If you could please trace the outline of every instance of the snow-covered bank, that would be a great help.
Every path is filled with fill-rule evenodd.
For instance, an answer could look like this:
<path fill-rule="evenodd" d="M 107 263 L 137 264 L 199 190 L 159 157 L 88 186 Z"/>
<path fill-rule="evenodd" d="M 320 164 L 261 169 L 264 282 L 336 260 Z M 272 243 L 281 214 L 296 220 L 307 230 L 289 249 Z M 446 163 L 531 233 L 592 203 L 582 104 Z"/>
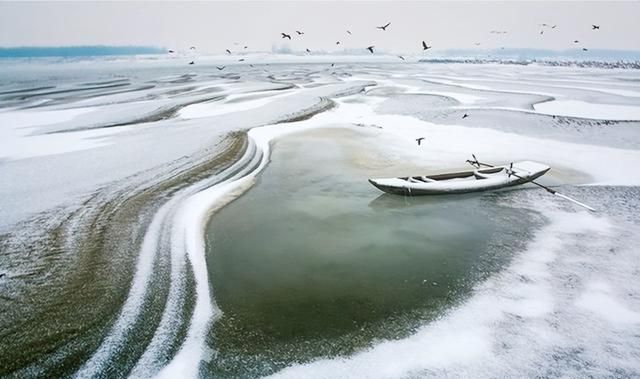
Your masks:
<path fill-rule="evenodd" d="M 546 114 L 555 115 L 586 118 L 609 120 L 640 120 L 640 106 L 635 106 L 608 104 L 604 104 L 590 103 L 577 100 L 557 100 L 539 103 L 535 105 L 536 111 Z"/>
<path fill-rule="evenodd" d="M 617 270 L 633 262 L 633 251 L 614 242 L 616 235 L 609 220 L 583 212 L 569 213 L 556 210 L 546 199 L 543 212 L 549 219 L 549 224 L 537 232 L 535 238 L 504 272 L 478 286 L 470 300 L 433 323 L 426 326 L 404 340 L 383 342 L 350 357 L 318 360 L 307 364 L 296 364 L 276 374 L 271 378 L 349 378 L 472 377 L 477 378 L 551 376 L 555 377 L 606 376 L 614 372 L 632 376 L 640 370 L 636 358 L 637 346 L 632 339 L 640 324 L 640 304 L 637 299 L 626 297 L 624 280 L 634 280 L 634 273 L 623 269 L 614 278 L 606 278 L 607 271 L 594 265 L 594 260 L 608 256 L 611 243 L 621 248 L 615 255 Z M 610 348 L 615 348 L 615 355 L 606 352 Z M 536 199 L 538 209 L 541 199 Z"/>
<path fill-rule="evenodd" d="M 350 102 L 355 96 L 339 101 L 339 107 L 307 120 L 254 128 L 247 134 L 257 147 L 256 151 L 250 150 L 245 159 L 261 157 L 260 166 L 246 176 L 204 190 L 215 195 L 212 202 L 197 202 L 217 209 L 250 188 L 256 177 L 266 166 L 269 160 L 271 142 L 293 133 L 300 133 L 317 128 L 361 128 L 355 124 L 365 126 L 365 133 L 372 136 L 372 148 L 387 161 L 421 161 L 426 170 L 435 170 L 440 167 L 456 167 L 468 157 L 469 150 L 493 160 L 505 160 L 516 155 L 525 156 L 547 162 L 558 162 L 559 166 L 570 167 L 575 170 L 583 170 L 598 181 L 612 185 L 640 185 L 640 175 L 628 175 L 629 167 L 640 163 L 640 152 L 539 140 L 485 129 L 445 126 L 428 123 L 406 116 L 377 115 L 373 110 L 376 99 L 354 104 Z M 467 334 L 442 337 L 449 330 L 462 330 L 454 324 L 442 328 L 435 337 L 441 336 L 450 349 L 432 345 L 416 357 L 415 349 L 426 341 L 435 339 L 431 333 L 426 337 L 412 337 L 404 342 L 407 346 L 401 356 L 412 357 L 415 361 L 395 360 L 402 371 L 389 372 L 369 363 L 369 359 L 389 365 L 389 361 L 375 356 L 344 370 L 332 366 L 336 361 L 331 361 L 329 371 L 320 370 L 318 377 L 358 377 L 362 376 L 397 377 L 412 373 L 416 362 L 441 368 L 471 360 L 485 360 L 490 346 L 488 332 L 481 327 L 470 326 Z M 531 271 L 523 270 L 509 274 L 509 278 L 525 276 L 544 276 L 545 264 L 551 262 L 555 253 L 567 248 L 564 244 L 557 246 L 553 243 L 566 240 L 566 235 L 606 233 L 608 224 L 595 217 L 584 214 L 585 223 L 574 223 L 574 214 L 554 211 L 559 222 L 539 232 L 539 242 L 530 248 L 533 260 L 540 259 L 541 250 L 551 256 Z M 507 313 L 523 314 L 523 318 L 549 314 L 552 307 L 551 302 L 544 299 L 540 289 L 534 286 L 524 286 L 523 293 L 529 293 L 528 298 L 514 304 L 505 300 L 504 310 L 496 306 L 484 322 L 488 324 L 498 322 Z M 190 355 L 178 355 L 167 369 L 167 377 L 189 371 L 180 371 L 194 364 L 193 356 L 202 356 L 208 349 L 203 340 L 189 344 Z M 473 298 L 471 308 L 477 313 L 496 299 L 479 299 Z M 391 348 L 385 344 L 372 348 L 382 356 L 390 354 L 389 349 L 404 349 L 399 342 Z M 315 362 L 308 371 L 300 371 L 296 368 L 291 369 L 291 377 L 315 376 Z M 415 145 L 414 138 L 422 133 L 429 133 L 426 149 Z M 448 358 L 451 352 L 463 347 L 468 354 L 458 355 L 453 361 Z M 628 162 L 618 170 L 610 169 L 615 162 Z M 490 146 L 477 146 L 484 139 L 492 141 Z M 192 334 L 201 329 L 197 323 L 190 329 Z M 593 159 L 584 159 L 589 152 L 594 154 Z M 464 316 L 462 324 L 475 316 Z M 522 146 L 536 146 L 530 150 Z M 512 296 L 517 292 L 510 292 L 506 297 Z M 217 205 L 215 197 L 222 199 Z M 378 126 L 369 129 L 367 125 Z"/>
<path fill-rule="evenodd" d="M 204 228 L 211 214 L 250 189 L 269 162 L 274 140 L 314 129 L 346 128 L 359 131 L 348 135 L 365 140 L 368 150 L 357 153 L 357 164 L 376 169 L 379 176 L 417 175 L 462 168 L 472 152 L 486 162 L 501 163 L 525 159 L 541 161 L 554 167 L 547 178 L 573 191 L 595 191 L 599 195 L 583 200 L 606 205 L 607 194 L 625 194 L 640 185 L 640 152 L 633 143 L 617 144 L 640 137 L 637 121 L 620 122 L 605 112 L 606 120 L 583 120 L 596 110 L 587 104 L 612 104 L 625 112 L 637 106 L 636 77 L 621 71 L 535 67 L 391 64 L 366 61 L 355 63 L 276 64 L 251 67 L 246 64 L 229 65 L 224 73 L 204 64 L 190 67 L 143 64 L 120 78 L 122 66 L 106 64 L 107 74 L 74 73 L 81 62 L 68 63 L 61 79 L 43 79 L 43 86 L 17 89 L 15 82 L 0 89 L 0 155 L 0 228 L 12 246 L 44 246 L 31 237 L 48 233 L 41 220 L 51 220 L 51 241 L 59 241 L 65 260 L 42 254 L 21 254 L 18 248 L 0 259 L 0 286 L 11 285 L 9 293 L 50 302 L 52 283 L 35 287 L 29 278 L 67 278 L 75 286 L 76 266 L 86 265 L 90 273 L 77 280 L 90 288 L 100 268 L 106 278 L 126 277 L 120 281 L 95 283 L 96 288 L 113 288 L 114 308 L 100 317 L 112 320 L 93 329 L 76 328 L 85 313 L 105 302 L 101 296 L 65 310 L 70 319 L 63 327 L 97 333 L 76 346 L 79 352 L 54 347 L 44 352 L 20 352 L 23 344 L 41 345 L 46 306 L 31 310 L 8 304 L 27 325 L 17 330 L 12 322 L 6 325 L 16 343 L 3 351 L 17 374 L 39 372 L 58 367 L 59 357 L 87 355 L 88 361 L 69 364 L 60 375 L 101 376 L 113 369 L 124 376 L 197 377 L 202 360 L 215 359 L 216 345 L 206 338 L 220 311 L 207 273 Z M 550 214 L 548 226 L 536 232 L 536 237 L 504 273 L 477 287 L 477 295 L 406 340 L 378 343 L 359 355 L 296 365 L 280 374 L 341 377 L 466 374 L 464 367 L 492 376 L 528 376 L 532 357 L 551 365 L 554 358 L 539 352 L 548 346 L 566 355 L 564 339 L 517 345 L 541 330 L 553 337 L 544 322 L 566 326 L 566 335 L 583 340 L 578 350 L 602 340 L 623 346 L 621 358 L 638 348 L 635 342 L 617 334 L 621 324 L 637 326 L 637 303 L 622 296 L 624 286 L 603 274 L 606 270 L 621 271 L 618 261 L 610 262 L 607 253 L 620 239 L 633 246 L 631 237 L 620 234 L 620 217 L 611 214 L 613 207 L 602 207 L 605 217 L 575 213 L 571 205 L 531 190 L 531 204 Z M 236 163 L 222 172 L 202 164 L 225 153 L 224 137 L 248 131 L 247 149 Z M 534 106 L 552 95 L 560 102 L 579 102 L 570 116 L 554 118 Z M 568 320 L 575 316 L 601 319 L 602 334 L 590 336 L 581 329 L 571 329 Z M 96 234 L 98 247 L 88 256 L 76 228 L 99 229 L 112 225 L 111 233 Z M 594 348 L 588 361 L 605 371 L 617 358 Z M 562 292 L 562 275 L 575 276 L 585 283 L 579 292 Z M 574 272 L 569 262 L 585 258 L 605 271 Z M 29 68 L 21 74 L 30 77 L 40 70 L 46 78 L 52 67 Z M 619 279 L 631 283 L 627 293 L 637 293 L 632 274 L 624 272 Z M 621 249 L 619 261 L 635 268 L 627 250 Z M 64 293 L 71 300 L 80 295 L 72 285 Z M 575 184 L 616 185 L 612 188 L 570 186 Z M 630 374 L 640 372 L 633 364 L 621 364 Z M 379 358 L 386 354 L 394 358 L 394 365 Z M 623 131 L 624 138 L 601 138 Z M 616 312 L 597 312 L 603 304 Z M 502 343 L 514 345 L 510 352 L 499 347 Z M 517 362 L 523 371 L 507 365 L 503 362 Z M 632 219 L 632 213 L 624 207 L 619 212 Z M 484 307 L 491 309 L 480 317 L 474 317 Z M 380 194 L 371 186 L 371 199 Z M 450 349 L 461 349 L 452 359 Z M 574 374 L 565 366 L 558 372 Z M 607 330 L 616 336 L 606 341 Z M 443 345 L 431 344 L 435 336 Z M 426 138 L 420 146 L 414 139 Z M 94 256 L 111 259 L 93 261 Z"/>

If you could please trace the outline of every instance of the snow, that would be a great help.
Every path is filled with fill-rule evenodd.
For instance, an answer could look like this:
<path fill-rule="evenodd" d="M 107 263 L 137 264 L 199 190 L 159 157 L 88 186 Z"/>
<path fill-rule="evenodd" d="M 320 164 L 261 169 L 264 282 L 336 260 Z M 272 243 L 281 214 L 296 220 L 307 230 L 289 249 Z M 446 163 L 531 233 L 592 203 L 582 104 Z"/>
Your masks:
<path fill-rule="evenodd" d="M 99 192 L 109 196 L 112 187 L 123 182 L 135 188 L 148 185 L 147 179 L 168 177 L 179 164 L 195 164 L 203 157 L 215 155 L 218 144 L 229 133 L 247 130 L 250 144 L 244 157 L 230 169 L 231 177 L 221 174 L 182 188 L 158 207 L 149 224 L 143 228 L 134 276 L 126 299 L 100 346 L 78 372 L 78 377 L 99 376 L 128 342 L 130 328 L 142 314 L 159 248 L 171 255 L 168 298 L 153 336 L 132 371 L 131 376 L 198 377 L 198 363 L 207 357 L 207 332 L 220 314 L 206 271 L 204 229 L 210 215 L 249 189 L 268 163 L 273 141 L 290 135 L 320 128 L 354 128 L 369 138 L 377 159 L 413 170 L 418 165 L 424 172 L 397 172 L 397 176 L 423 174 L 460 168 L 473 152 L 483 161 L 500 164 L 521 160 L 539 161 L 552 167 L 550 174 L 569 184 L 640 186 L 640 150 L 601 143 L 578 127 L 556 127 L 574 139 L 568 142 L 542 133 L 533 135 L 441 121 L 453 112 L 478 109 L 495 111 L 514 110 L 535 116 L 554 115 L 612 120 L 640 120 L 636 91 L 619 85 L 620 72 L 598 71 L 600 80 L 580 89 L 594 71 L 589 69 L 489 66 L 478 69 L 464 65 L 383 64 L 367 57 L 362 63 L 328 68 L 326 62 L 352 62 L 354 58 L 321 57 L 307 65 L 286 63 L 304 58 L 285 58 L 268 68 L 298 87 L 276 92 L 276 86 L 261 69 L 251 70 L 245 64 L 227 68 L 239 72 L 241 79 L 228 79 L 205 65 L 232 62 L 230 57 L 212 57 L 189 69 L 193 83 L 169 83 L 184 76 L 185 68 L 169 62 L 135 62 L 139 84 L 154 82 L 154 88 L 125 94 L 95 94 L 88 99 L 65 97 L 17 101 L 0 113 L 0 230 L 13 232 L 20 223 L 54 210 L 65 214 L 81 207 L 84 199 Z M 393 378 L 407 376 L 493 377 L 538 376 L 541 362 L 548 361 L 554 349 L 571 348 L 577 340 L 595 365 L 607 368 L 611 361 L 636 374 L 640 369 L 631 357 L 638 347 L 632 336 L 619 331 L 640 325 L 640 307 L 626 286 L 637 283 L 629 273 L 607 276 L 602 273 L 638 268 L 629 251 L 613 260 L 606 248 L 620 239 L 616 217 L 559 209 L 560 198 L 532 199 L 549 220 L 503 272 L 478 285 L 470 299 L 403 340 L 375 342 L 370 348 L 347 357 L 325 358 L 293 365 L 273 375 L 277 378 Z M 443 110 L 430 120 L 393 112 L 381 114 L 375 110 L 386 98 L 384 91 L 336 97 L 337 93 L 358 88 L 370 80 L 396 94 L 427 94 L 455 98 L 460 104 Z M 118 74 L 132 62 L 128 60 L 107 63 L 98 61 L 9 67 L 0 76 L 23 75 L 28 77 L 63 72 L 68 75 L 80 66 L 106 68 Z M 322 98 L 330 98 L 337 106 L 302 121 L 273 124 L 274 120 L 290 118 L 316 106 Z M 179 318 L 189 267 L 195 287 L 195 307 L 186 321 Z M 176 106 L 178 114 L 154 121 L 103 127 Z M 181 321 L 188 329 L 177 353 L 167 353 Z M 576 289 L 565 288 L 561 279 L 568 274 L 581 278 Z M 608 343 L 621 347 L 620 362 L 602 346 Z M 563 368 L 566 377 L 586 376 L 568 366 Z M 575 83 L 565 77 L 569 71 L 576 75 Z M 419 147 L 414 139 L 423 136 L 427 139 Z M 266 63 L 267 56 L 247 56 Z M 224 96 L 215 102 L 198 92 L 211 96 Z M 552 96 L 554 100 L 540 102 L 540 96 Z M 169 354 L 169 364 L 159 364 Z M 597 262 L 590 269 L 587 259 Z M 615 127 L 603 132 L 617 133 Z"/>
<path fill-rule="evenodd" d="M 552 326 L 553 315 L 565 294 L 554 289 L 553 267 L 561 263 L 563 255 L 580 253 L 571 248 L 576 244 L 576 233 L 588 233 L 597 238 L 611 237 L 611 229 L 608 221 L 584 212 L 572 214 L 546 209 L 546 213 L 551 219 L 550 224 L 537 232 L 533 240 L 508 269 L 479 286 L 471 299 L 439 320 L 425 326 L 410 337 L 395 341 L 385 341 L 350 357 L 331 359 L 320 359 L 307 364 L 295 364 L 271 376 L 272 379 L 303 378 L 362 378 L 379 379 L 421 376 L 434 377 L 466 377 L 483 378 L 523 376 L 527 377 L 539 374 L 537 363 L 542 362 L 554 347 L 564 345 L 572 335 L 560 335 Z M 611 322 L 625 324 L 636 315 L 620 310 L 619 306 L 612 310 Z M 596 338 L 601 333 L 593 333 L 594 343 Z M 585 330 L 579 329 L 580 334 L 589 328 L 584 324 Z M 580 314 L 580 308 L 570 310 Z M 569 376 L 580 375 L 570 371 Z M 603 301 L 599 305 L 609 305 Z"/>
<path fill-rule="evenodd" d="M 539 113 L 561 116 L 580 117 L 585 118 L 609 120 L 640 120 L 640 106 L 621 105 L 613 104 L 591 103 L 578 100 L 554 100 L 533 105 Z"/>

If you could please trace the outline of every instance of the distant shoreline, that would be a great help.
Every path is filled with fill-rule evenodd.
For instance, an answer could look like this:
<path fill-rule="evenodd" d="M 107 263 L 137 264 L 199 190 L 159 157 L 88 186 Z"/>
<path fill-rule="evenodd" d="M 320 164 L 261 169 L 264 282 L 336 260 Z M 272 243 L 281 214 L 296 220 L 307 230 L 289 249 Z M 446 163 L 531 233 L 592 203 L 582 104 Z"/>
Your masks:
<path fill-rule="evenodd" d="M 29 58 L 52 57 L 78 57 L 101 56 L 126 55 L 161 54 L 166 53 L 166 49 L 157 47 L 145 46 L 114 46 L 92 45 L 86 46 L 71 46 L 49 47 L 28 46 L 14 47 L 0 47 L 0 58 Z"/>

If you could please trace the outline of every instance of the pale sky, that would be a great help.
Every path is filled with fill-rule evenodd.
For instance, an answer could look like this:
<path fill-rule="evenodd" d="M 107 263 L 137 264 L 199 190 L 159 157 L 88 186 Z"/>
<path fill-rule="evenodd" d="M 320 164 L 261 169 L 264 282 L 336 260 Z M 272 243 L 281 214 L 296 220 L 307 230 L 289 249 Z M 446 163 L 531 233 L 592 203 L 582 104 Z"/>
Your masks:
<path fill-rule="evenodd" d="M 495 48 L 500 47 L 558 49 L 575 48 L 574 39 L 591 48 L 640 50 L 640 1 L 593 2 L 523 1 L 494 2 L 476 1 L 435 2 L 425 1 L 305 1 L 151 2 L 12 2 L 0 1 L 0 46 L 117 45 L 148 45 L 183 50 L 194 44 L 203 53 L 223 53 L 226 48 L 236 51 L 247 45 L 251 51 L 270 51 L 273 45 L 286 45 L 295 50 L 313 50 L 340 51 L 344 48 L 363 48 L 372 44 L 383 50 L 399 52 L 420 52 L 422 39 L 435 49 L 474 48 L 477 41 L 482 44 L 476 48 Z M 375 26 L 392 22 L 386 31 L 376 30 Z M 291 34 L 293 41 L 281 40 L 280 32 Z M 601 30 L 591 31 L 591 24 L 600 24 Z M 507 34 L 491 34 L 490 30 L 507 31 Z M 554 29 L 542 27 L 542 23 L 558 26 Z M 297 36 L 295 30 L 304 31 L 304 36 Z"/>

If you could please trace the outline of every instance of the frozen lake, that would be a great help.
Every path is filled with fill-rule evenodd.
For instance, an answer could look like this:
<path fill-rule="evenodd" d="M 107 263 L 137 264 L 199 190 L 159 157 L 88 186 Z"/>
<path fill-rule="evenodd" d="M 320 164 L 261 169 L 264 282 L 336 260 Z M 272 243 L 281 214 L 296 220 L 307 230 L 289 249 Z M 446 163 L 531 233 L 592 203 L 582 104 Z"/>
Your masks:
<path fill-rule="evenodd" d="M 458 377 L 631 377 L 640 375 L 640 298 L 638 248 L 640 244 L 640 82 L 636 70 L 528 66 L 354 62 L 321 63 L 248 61 L 217 70 L 215 60 L 188 67 L 176 60 L 1 61 L 0 65 L 0 377 L 62 376 L 351 378 Z M 483 161 L 501 164 L 521 160 L 541 161 L 553 168 L 541 181 L 598 209 L 591 214 L 533 187 L 457 197 L 407 198 L 383 194 L 367 182 L 367 178 L 430 174 L 463 168 L 473 152 Z"/>

